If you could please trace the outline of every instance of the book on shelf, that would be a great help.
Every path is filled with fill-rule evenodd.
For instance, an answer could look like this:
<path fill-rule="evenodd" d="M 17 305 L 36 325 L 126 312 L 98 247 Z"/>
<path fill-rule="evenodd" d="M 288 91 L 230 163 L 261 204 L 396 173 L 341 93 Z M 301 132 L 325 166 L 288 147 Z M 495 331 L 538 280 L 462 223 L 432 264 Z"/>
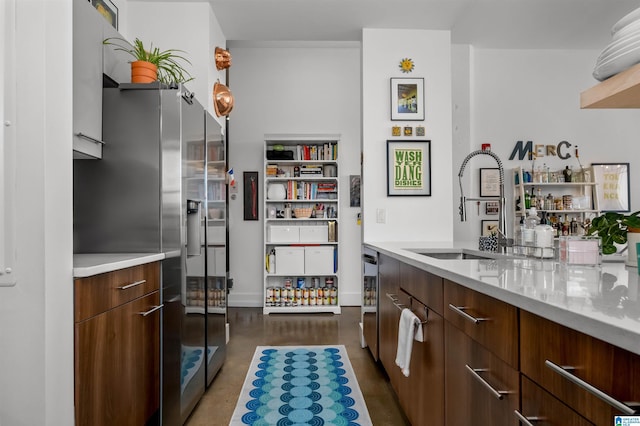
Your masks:
<path fill-rule="evenodd" d="M 296 145 L 296 160 L 319 161 L 328 161 L 337 160 L 337 144 L 333 142 L 327 142 L 327 143 L 315 145 Z"/>

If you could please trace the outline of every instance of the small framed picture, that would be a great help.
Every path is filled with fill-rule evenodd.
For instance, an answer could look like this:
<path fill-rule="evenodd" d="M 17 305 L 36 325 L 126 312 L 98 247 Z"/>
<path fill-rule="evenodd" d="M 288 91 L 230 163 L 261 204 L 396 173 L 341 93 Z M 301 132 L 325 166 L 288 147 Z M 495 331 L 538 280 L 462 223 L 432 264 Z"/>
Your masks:
<path fill-rule="evenodd" d="M 416 129 L 416 136 L 425 136 L 425 127 L 423 126 L 417 126 Z"/>
<path fill-rule="evenodd" d="M 391 120 L 416 121 L 422 121 L 425 119 L 424 106 L 424 78 L 391 78 L 391 91 L 390 95 L 391 103 Z"/>
<path fill-rule="evenodd" d="M 412 136 L 413 130 L 414 129 L 410 126 L 405 126 L 404 129 L 404 136 Z"/>
<path fill-rule="evenodd" d="M 401 136 L 401 127 L 399 126 L 393 126 L 392 129 L 392 136 Z"/>
<path fill-rule="evenodd" d="M 480 168 L 480 197 L 500 197 L 500 177 L 498 168 Z"/>
<path fill-rule="evenodd" d="M 481 223 L 481 236 L 489 236 L 496 235 L 498 232 L 498 226 L 499 224 L 497 220 L 482 220 Z"/>
<path fill-rule="evenodd" d="M 108 22 L 117 30 L 118 28 L 118 9 L 115 5 L 111 0 L 91 0 L 91 3 L 96 9 L 104 18 Z"/>
<path fill-rule="evenodd" d="M 630 176 L 629 163 L 592 163 L 595 178 L 594 181 L 598 183 L 598 204 L 601 211 L 626 212 L 630 212 Z"/>
<path fill-rule="evenodd" d="M 497 201 L 489 201 L 485 203 L 485 214 L 488 215 L 498 215 L 499 211 L 499 202 Z"/>

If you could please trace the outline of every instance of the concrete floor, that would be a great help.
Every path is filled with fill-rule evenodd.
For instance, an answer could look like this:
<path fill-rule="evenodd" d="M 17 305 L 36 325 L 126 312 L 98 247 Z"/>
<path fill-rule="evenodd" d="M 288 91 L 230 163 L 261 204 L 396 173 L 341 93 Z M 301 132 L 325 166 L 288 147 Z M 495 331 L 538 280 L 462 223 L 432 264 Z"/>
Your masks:
<path fill-rule="evenodd" d="M 230 325 L 230 338 L 227 355 L 224 365 L 186 423 L 187 426 L 195 426 L 228 425 L 233 412 L 256 347 L 262 345 L 319 345 L 340 344 L 345 345 L 365 400 L 374 426 L 400 426 L 409 424 L 405 418 L 398 404 L 387 377 L 380 365 L 375 362 L 368 349 L 360 348 L 360 335 L 359 331 L 360 307 L 343 307 L 341 315 L 325 314 L 280 314 L 262 315 L 262 308 L 228 308 L 228 321 Z"/>

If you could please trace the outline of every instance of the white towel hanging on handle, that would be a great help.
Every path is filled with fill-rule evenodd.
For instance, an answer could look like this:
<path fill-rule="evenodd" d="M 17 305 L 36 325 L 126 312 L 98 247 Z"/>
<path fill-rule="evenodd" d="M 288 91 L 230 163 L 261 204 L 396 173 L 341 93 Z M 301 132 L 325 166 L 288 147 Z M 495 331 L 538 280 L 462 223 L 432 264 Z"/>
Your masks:
<path fill-rule="evenodd" d="M 401 313 L 398 332 L 398 341 L 396 358 L 395 362 L 401 369 L 403 374 L 407 377 L 409 376 L 409 367 L 411 359 L 412 348 L 414 339 L 420 342 L 424 342 L 424 338 L 421 320 L 408 308 L 404 308 Z"/>

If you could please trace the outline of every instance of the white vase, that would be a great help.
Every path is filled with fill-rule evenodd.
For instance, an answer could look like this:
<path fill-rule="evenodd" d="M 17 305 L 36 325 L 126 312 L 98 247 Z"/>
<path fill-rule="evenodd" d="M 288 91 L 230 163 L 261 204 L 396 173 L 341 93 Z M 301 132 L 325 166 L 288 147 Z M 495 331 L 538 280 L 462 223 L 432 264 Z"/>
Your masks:
<path fill-rule="evenodd" d="M 286 189 L 284 185 L 279 183 L 269 183 L 267 190 L 267 198 L 270 200 L 282 200 L 286 199 Z"/>

